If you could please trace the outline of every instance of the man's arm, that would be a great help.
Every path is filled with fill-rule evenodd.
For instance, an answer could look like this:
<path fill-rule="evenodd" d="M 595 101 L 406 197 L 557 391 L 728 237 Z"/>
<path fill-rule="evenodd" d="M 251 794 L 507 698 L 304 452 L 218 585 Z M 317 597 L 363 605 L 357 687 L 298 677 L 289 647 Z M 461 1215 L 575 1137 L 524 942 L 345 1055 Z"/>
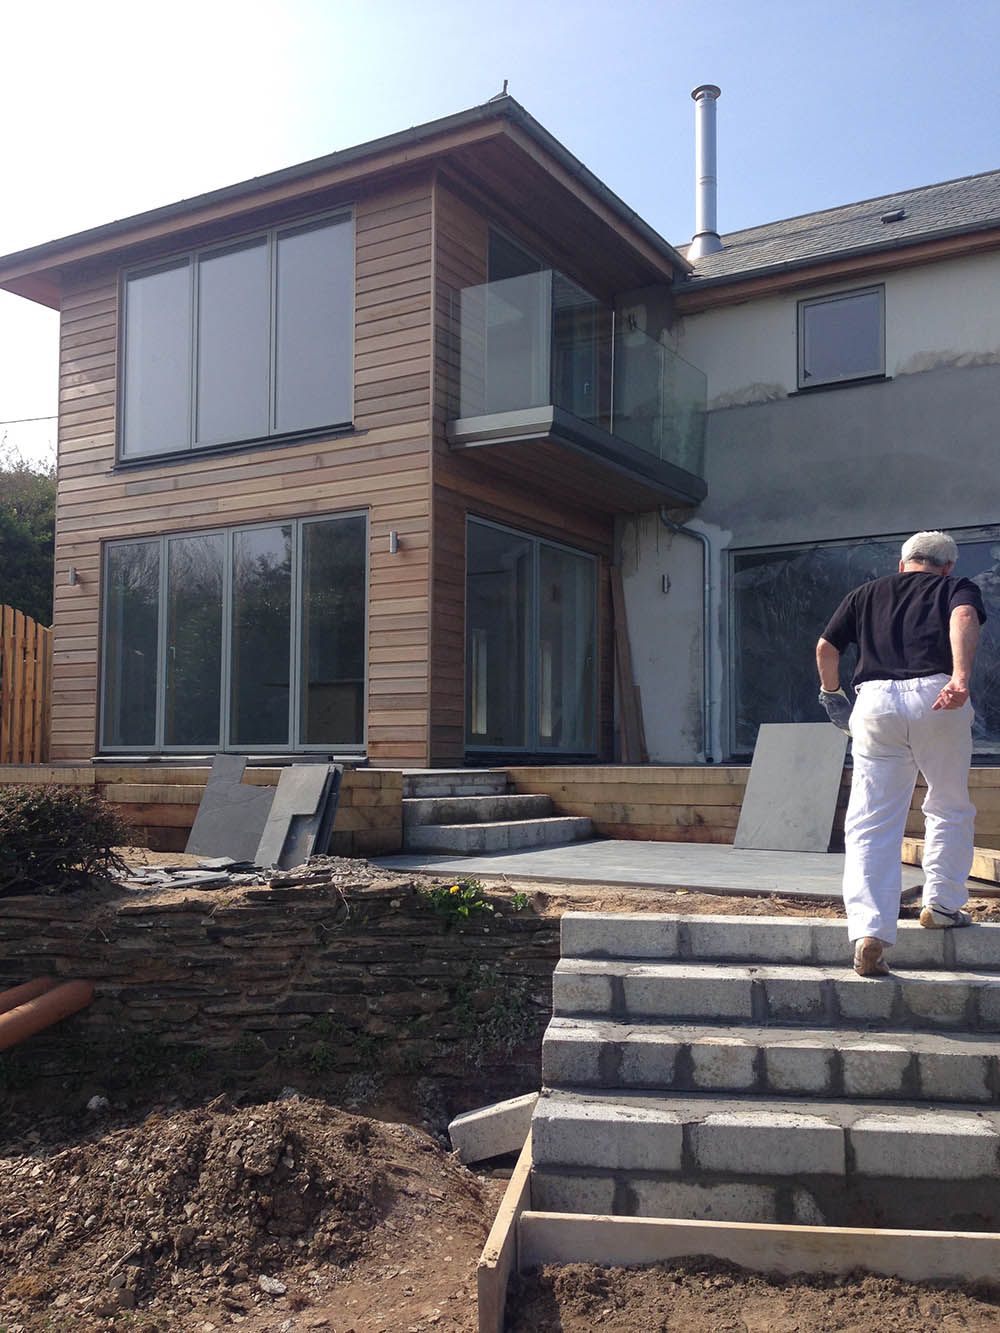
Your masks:
<path fill-rule="evenodd" d="M 839 666 L 840 652 L 827 640 L 821 637 L 817 643 L 816 652 L 816 658 L 821 687 L 826 692 L 836 692 L 839 688 Z"/>
<path fill-rule="evenodd" d="M 952 610 L 949 621 L 949 635 L 953 666 L 951 679 L 942 689 L 931 707 L 935 710 L 961 708 L 969 698 L 969 684 L 973 662 L 980 635 L 980 621 L 976 610 L 971 605 L 959 605 Z"/>

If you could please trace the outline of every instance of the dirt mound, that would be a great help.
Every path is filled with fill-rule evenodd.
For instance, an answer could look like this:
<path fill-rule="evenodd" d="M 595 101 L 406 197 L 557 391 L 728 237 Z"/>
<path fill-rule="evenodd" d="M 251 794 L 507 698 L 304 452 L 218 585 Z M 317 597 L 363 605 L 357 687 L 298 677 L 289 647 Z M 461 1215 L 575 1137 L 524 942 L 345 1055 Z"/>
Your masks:
<path fill-rule="evenodd" d="M 25 1327 L 105 1328 L 119 1311 L 135 1311 L 141 1329 L 199 1328 L 199 1320 L 245 1321 L 257 1306 L 282 1298 L 292 1311 L 311 1303 L 311 1278 L 345 1276 L 362 1259 L 385 1260 L 386 1242 L 403 1235 L 422 1199 L 434 1205 L 438 1221 L 472 1222 L 480 1245 L 495 1205 L 486 1201 L 479 1181 L 412 1126 L 377 1122 L 298 1097 L 240 1109 L 221 1097 L 202 1108 L 165 1115 L 153 1113 L 139 1127 L 113 1131 L 97 1141 L 46 1156 L 0 1160 L 0 1326 L 14 1317 Z M 61 1310 L 66 1323 L 43 1323 Z"/>
<path fill-rule="evenodd" d="M 852 1333 L 926 1333 L 930 1329 L 997 1330 L 1000 1326 L 996 1292 L 936 1284 L 921 1285 L 860 1273 L 847 1277 L 763 1276 L 714 1259 L 697 1257 L 646 1269 L 606 1269 L 583 1264 L 548 1267 L 513 1282 L 508 1302 L 507 1333 L 534 1333 L 558 1329 L 565 1333 L 675 1333 L 805 1333 L 806 1329 Z"/>

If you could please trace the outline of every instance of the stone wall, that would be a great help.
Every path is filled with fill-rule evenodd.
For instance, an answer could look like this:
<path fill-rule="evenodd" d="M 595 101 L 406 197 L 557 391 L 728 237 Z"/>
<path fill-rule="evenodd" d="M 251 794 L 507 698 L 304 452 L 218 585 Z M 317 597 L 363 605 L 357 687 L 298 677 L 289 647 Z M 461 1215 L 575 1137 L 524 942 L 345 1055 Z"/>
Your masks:
<path fill-rule="evenodd" d="M 122 894 L 0 898 L 0 991 L 41 975 L 92 980 L 97 994 L 92 1006 L 0 1057 L 0 1082 L 11 1056 L 23 1067 L 29 1058 L 47 1074 L 109 1059 L 154 1063 L 159 1048 L 250 1069 L 278 1060 L 292 1083 L 296 1061 L 306 1072 L 340 1074 L 379 1071 L 456 1078 L 463 1071 L 519 1061 L 530 1086 L 536 1086 L 541 1033 L 551 1011 L 551 976 L 558 957 L 559 920 L 541 918 L 527 905 L 516 911 L 512 895 L 488 897 L 494 911 L 474 913 L 468 923 L 444 921 L 410 881 L 373 886 L 291 881 L 287 876 L 263 888 L 154 897 Z"/>

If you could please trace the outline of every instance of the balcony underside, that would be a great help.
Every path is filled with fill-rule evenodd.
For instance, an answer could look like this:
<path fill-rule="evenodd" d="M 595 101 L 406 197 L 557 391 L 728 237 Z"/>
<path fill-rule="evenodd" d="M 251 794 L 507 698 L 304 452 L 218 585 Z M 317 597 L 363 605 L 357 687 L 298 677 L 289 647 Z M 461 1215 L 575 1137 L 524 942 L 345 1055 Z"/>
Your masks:
<path fill-rule="evenodd" d="M 698 504 L 708 492 L 704 480 L 552 405 L 453 420 L 446 426 L 449 443 L 454 450 L 475 451 L 489 469 L 516 478 L 520 483 L 555 495 L 578 507 L 625 513 L 644 512 L 661 506 L 684 507 Z"/>

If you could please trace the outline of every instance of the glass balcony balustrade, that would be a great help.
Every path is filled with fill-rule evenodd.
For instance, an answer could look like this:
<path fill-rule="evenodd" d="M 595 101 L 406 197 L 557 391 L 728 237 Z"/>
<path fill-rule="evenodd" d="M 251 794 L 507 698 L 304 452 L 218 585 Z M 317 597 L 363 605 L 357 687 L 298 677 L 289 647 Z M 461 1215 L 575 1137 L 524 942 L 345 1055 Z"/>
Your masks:
<path fill-rule="evenodd" d="M 557 271 L 545 270 L 464 289 L 460 294 L 460 418 L 479 418 L 549 406 L 556 407 L 660 460 L 701 478 L 703 470 L 706 379 L 703 373 Z"/>

